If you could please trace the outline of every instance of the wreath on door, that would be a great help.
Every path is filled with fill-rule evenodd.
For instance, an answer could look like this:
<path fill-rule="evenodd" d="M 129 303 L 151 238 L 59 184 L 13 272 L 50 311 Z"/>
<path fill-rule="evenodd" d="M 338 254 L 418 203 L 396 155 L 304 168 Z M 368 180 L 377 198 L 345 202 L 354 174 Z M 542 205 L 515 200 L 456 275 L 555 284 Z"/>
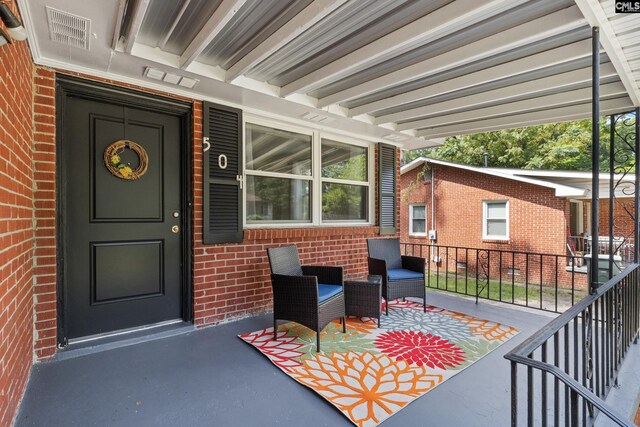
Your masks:
<path fill-rule="evenodd" d="M 119 140 L 106 147 L 103 156 L 103 160 L 106 167 L 110 172 L 114 176 L 121 179 L 130 181 L 139 179 L 146 173 L 148 165 L 148 156 L 146 150 L 138 144 L 129 140 Z M 120 155 L 127 148 L 135 152 L 138 157 L 139 162 L 138 167 L 134 170 L 129 163 L 123 163 Z"/>

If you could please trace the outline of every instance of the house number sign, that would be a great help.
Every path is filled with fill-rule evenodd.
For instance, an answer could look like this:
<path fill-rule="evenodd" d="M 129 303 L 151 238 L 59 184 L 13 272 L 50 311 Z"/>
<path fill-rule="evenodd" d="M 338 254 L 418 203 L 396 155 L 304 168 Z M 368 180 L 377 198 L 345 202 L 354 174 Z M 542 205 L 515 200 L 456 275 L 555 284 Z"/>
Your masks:
<path fill-rule="evenodd" d="M 222 154 L 221 153 L 218 157 L 218 164 L 221 169 L 226 169 L 227 167 L 227 159 L 226 155 Z"/>
<path fill-rule="evenodd" d="M 226 154 L 220 154 L 218 157 L 218 165 L 220 169 L 226 169 L 228 165 L 228 160 Z M 209 137 L 203 137 L 203 153 L 205 153 L 211 149 L 211 143 Z M 243 187 L 243 175 L 237 175 L 236 178 L 239 184 L 240 189 L 244 188 Z"/>
<path fill-rule="evenodd" d="M 228 164 L 227 156 L 223 154 L 218 155 L 218 165 L 220 169 L 226 169 Z M 203 140 L 203 153 L 206 153 L 211 147 L 210 137 L 204 137 Z"/>

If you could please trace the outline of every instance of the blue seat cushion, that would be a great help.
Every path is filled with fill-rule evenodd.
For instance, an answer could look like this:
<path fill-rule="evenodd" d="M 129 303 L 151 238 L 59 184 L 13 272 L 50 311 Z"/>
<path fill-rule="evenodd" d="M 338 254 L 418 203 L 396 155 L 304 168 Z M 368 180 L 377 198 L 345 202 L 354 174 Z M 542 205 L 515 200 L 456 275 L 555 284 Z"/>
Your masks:
<path fill-rule="evenodd" d="M 390 281 L 398 280 L 413 279 L 423 279 L 425 274 L 405 269 L 388 269 L 388 277 Z"/>
<path fill-rule="evenodd" d="M 325 284 L 318 284 L 319 302 L 322 302 L 342 292 L 342 286 L 337 285 Z"/>

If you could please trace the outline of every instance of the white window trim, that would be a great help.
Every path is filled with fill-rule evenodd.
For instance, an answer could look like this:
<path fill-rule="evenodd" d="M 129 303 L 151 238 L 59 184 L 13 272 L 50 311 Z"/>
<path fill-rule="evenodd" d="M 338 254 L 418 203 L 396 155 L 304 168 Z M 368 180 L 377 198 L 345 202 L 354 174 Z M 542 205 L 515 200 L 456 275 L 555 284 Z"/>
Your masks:
<path fill-rule="evenodd" d="M 285 122 L 252 115 L 244 114 L 243 119 L 243 151 L 242 160 L 243 182 L 242 196 L 244 201 L 242 214 L 243 228 L 248 229 L 277 228 L 341 227 L 360 226 L 371 226 L 375 222 L 375 143 L 316 129 L 310 126 L 306 128 Z M 312 140 L 312 175 L 297 175 L 271 172 L 247 170 L 246 165 L 246 124 L 253 124 L 261 126 L 270 127 L 311 136 Z M 246 175 L 259 176 L 278 177 L 292 179 L 302 179 L 312 181 L 311 192 L 311 221 L 266 221 L 258 223 L 247 223 L 246 214 Z M 368 148 L 368 182 L 321 178 L 321 142 L 322 138 L 328 139 L 346 144 Z M 353 185 L 368 186 L 368 220 L 350 221 L 322 221 L 322 181 Z"/>
<path fill-rule="evenodd" d="M 409 236 L 422 237 L 426 237 L 427 235 L 427 230 L 426 232 L 427 226 L 427 218 L 426 220 L 427 214 L 427 209 L 426 204 L 410 204 L 409 207 Z M 418 232 L 413 232 L 413 211 L 414 207 L 424 207 L 425 209 L 425 232 L 422 233 Z"/>
<path fill-rule="evenodd" d="M 509 200 L 483 200 L 482 221 L 482 240 L 502 240 L 506 241 L 509 240 L 510 231 L 509 210 Z M 505 203 L 505 215 L 506 235 L 487 235 L 487 225 L 488 215 L 487 205 L 490 203 Z"/>

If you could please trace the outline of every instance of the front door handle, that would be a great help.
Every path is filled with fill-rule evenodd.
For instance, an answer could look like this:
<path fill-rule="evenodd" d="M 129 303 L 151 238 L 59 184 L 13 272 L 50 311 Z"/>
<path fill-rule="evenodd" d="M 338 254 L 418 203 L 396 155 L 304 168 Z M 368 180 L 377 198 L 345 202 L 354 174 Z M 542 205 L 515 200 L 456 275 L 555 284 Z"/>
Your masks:
<path fill-rule="evenodd" d="M 173 227 L 172 225 L 171 231 L 176 234 L 179 233 L 180 229 L 178 225 L 174 225 Z"/>

